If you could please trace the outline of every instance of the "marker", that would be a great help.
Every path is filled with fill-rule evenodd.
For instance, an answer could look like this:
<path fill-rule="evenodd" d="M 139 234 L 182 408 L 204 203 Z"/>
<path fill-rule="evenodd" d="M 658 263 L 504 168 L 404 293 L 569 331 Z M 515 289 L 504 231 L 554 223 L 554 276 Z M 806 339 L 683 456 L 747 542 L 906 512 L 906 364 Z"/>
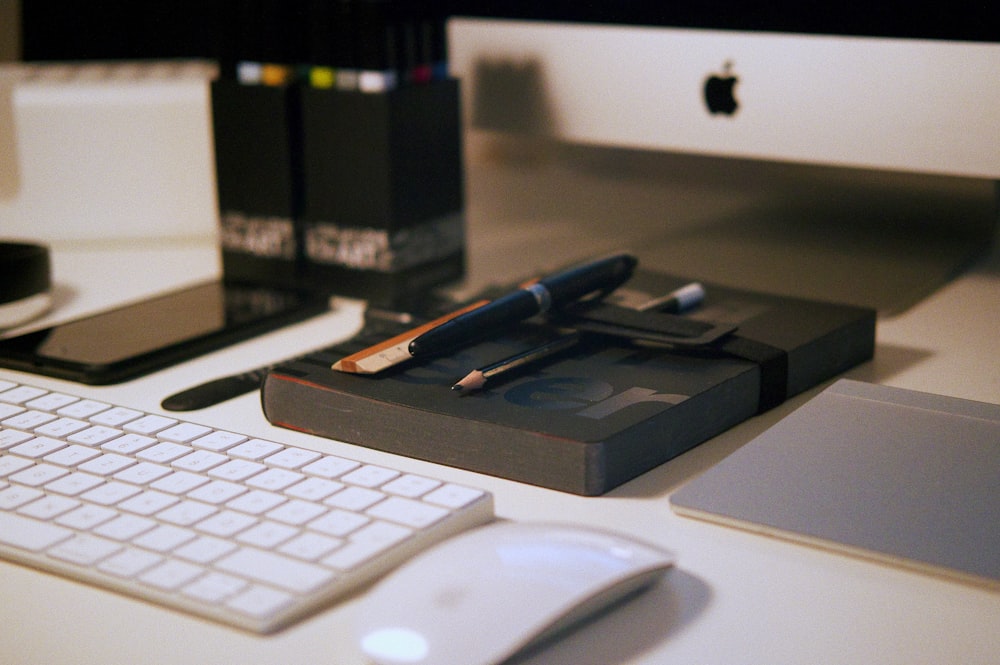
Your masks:
<path fill-rule="evenodd" d="M 535 348 L 512 356 L 482 368 L 474 370 L 452 386 L 452 390 L 466 393 L 482 389 L 489 380 L 509 372 L 516 370 L 565 350 L 577 344 L 580 337 L 579 332 L 574 332 L 562 336 Z"/>
<path fill-rule="evenodd" d="M 703 302 L 705 295 L 705 288 L 699 282 L 693 282 L 670 292 L 663 296 L 652 299 L 636 307 L 637 311 L 648 311 L 653 310 L 670 313 L 679 313 L 695 307 Z"/>
<path fill-rule="evenodd" d="M 638 261 L 630 254 L 618 254 L 581 265 L 542 279 L 528 286 L 515 291 L 433 328 L 411 341 L 408 346 L 409 355 L 416 357 L 447 352 L 472 340 L 552 309 L 557 309 L 599 291 L 606 295 L 629 279 Z"/>

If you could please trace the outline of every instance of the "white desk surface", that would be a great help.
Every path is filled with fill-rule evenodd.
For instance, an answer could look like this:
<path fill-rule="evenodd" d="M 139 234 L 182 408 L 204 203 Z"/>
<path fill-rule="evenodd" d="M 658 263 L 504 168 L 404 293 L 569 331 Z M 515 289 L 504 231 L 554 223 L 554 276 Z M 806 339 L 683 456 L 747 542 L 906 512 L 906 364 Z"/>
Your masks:
<path fill-rule="evenodd" d="M 1000 652 L 1000 594 L 879 564 L 676 516 L 668 506 L 671 491 L 754 437 L 814 394 L 819 388 L 742 424 L 602 497 L 584 498 L 386 454 L 268 426 L 253 393 L 189 415 L 190 420 L 482 487 L 495 494 L 497 515 L 510 519 L 572 521 L 629 532 L 677 552 L 678 566 L 654 589 L 544 649 L 525 662 L 582 665 L 621 663 L 736 664 L 997 663 Z M 352 639 L 351 623 L 357 602 L 349 600 L 273 636 L 256 636 L 17 565 L 0 562 L 0 662 L 15 664 L 217 663 L 348 664 L 364 662 Z M 876 359 L 847 373 L 847 377 L 994 403 L 1000 402 L 1000 361 L 997 344 L 1000 315 L 1000 253 L 995 250 L 953 280 L 904 311 L 879 320 Z M 211 238 L 187 242 L 54 245 L 57 308 L 48 319 L 65 318 L 217 274 L 218 262 Z M 347 337 L 360 325 L 361 302 L 341 301 L 332 313 L 118 386 L 88 387 L 0 370 L 0 375 L 154 411 L 164 396 L 211 377 L 242 371 Z M 528 239 L 540 237 L 542 230 L 507 213 L 502 226 L 475 191 L 482 183 L 473 172 L 470 218 L 471 279 L 483 281 L 502 272 L 512 256 L 547 261 L 552 243 L 541 247 Z M 593 249 L 620 246 L 619 237 L 607 232 L 563 252 L 562 260 Z M 558 225 L 545 228 L 557 235 Z"/>

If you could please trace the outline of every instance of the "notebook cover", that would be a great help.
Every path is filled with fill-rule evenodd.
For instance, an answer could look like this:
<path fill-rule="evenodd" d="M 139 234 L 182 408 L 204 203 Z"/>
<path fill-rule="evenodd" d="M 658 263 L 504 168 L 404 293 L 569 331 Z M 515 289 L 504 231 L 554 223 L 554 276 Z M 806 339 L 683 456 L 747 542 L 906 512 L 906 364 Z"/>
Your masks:
<path fill-rule="evenodd" d="M 670 496 L 672 507 L 678 513 L 832 549 L 1000 589 L 1000 431 L 1000 406 L 841 379 L 751 442 Z"/>
<path fill-rule="evenodd" d="M 757 363 L 713 352 L 684 352 L 631 345 L 628 341 L 592 337 L 552 362 L 474 394 L 462 395 L 449 390 L 453 383 L 473 369 L 539 344 L 542 334 L 538 326 L 523 325 L 502 336 L 463 349 L 453 355 L 405 364 L 371 377 L 330 371 L 331 362 L 359 347 L 349 345 L 277 367 L 266 377 L 261 394 L 265 416 L 274 424 L 377 449 L 583 495 L 600 495 L 758 413 L 761 402 L 761 373 Z M 874 343 L 874 312 L 860 308 L 788 299 L 706 285 L 708 295 L 697 315 L 728 319 L 763 342 L 788 352 L 788 395 L 871 357 Z M 658 273 L 639 272 L 619 296 L 648 298 L 667 293 L 688 280 Z"/>

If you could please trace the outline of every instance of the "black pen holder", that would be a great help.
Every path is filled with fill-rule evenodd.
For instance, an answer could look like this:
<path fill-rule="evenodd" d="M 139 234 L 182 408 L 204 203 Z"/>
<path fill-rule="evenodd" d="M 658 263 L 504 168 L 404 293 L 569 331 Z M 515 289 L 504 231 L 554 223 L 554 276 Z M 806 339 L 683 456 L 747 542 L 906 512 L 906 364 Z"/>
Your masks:
<path fill-rule="evenodd" d="M 276 285 L 296 285 L 323 293 L 363 298 L 380 305 L 395 306 L 427 292 L 432 287 L 460 277 L 465 269 L 465 223 L 459 88 L 457 80 L 449 79 L 403 85 L 384 92 L 315 88 L 300 82 L 282 86 L 244 85 L 224 79 L 213 84 L 212 95 L 223 268 L 226 279 Z"/>
<path fill-rule="evenodd" d="M 321 291 L 360 297 L 388 306 L 402 302 L 464 273 L 465 232 L 459 87 L 456 80 L 449 79 L 402 86 L 383 93 L 311 88 L 301 89 L 304 191 L 302 218 L 305 278 L 311 287 Z"/>
<path fill-rule="evenodd" d="M 300 95 L 296 86 L 244 85 L 229 79 L 213 81 L 211 91 L 221 252 L 224 276 L 229 280 L 279 286 L 298 286 L 301 282 L 301 234 L 299 220 L 302 199 Z"/>

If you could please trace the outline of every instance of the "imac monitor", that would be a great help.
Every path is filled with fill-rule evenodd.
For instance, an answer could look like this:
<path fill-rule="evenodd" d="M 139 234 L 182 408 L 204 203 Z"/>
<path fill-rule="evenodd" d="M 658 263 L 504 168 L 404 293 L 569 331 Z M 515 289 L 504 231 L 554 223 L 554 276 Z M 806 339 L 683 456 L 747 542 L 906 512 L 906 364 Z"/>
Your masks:
<path fill-rule="evenodd" d="M 813 3 L 778 1 L 641 2 L 602 0 L 583 2 L 459 2 L 450 30 L 451 69 L 462 78 L 473 107 L 473 121 L 483 128 L 516 129 L 578 143 L 991 179 L 1000 178 L 1000 12 L 992 2 L 922 3 Z M 506 114 L 488 111 L 507 104 Z M 500 81 L 491 91 L 476 88 Z"/>
<path fill-rule="evenodd" d="M 884 313 L 898 312 L 923 298 L 988 248 L 996 233 L 1000 158 L 1000 6 L 987 0 L 927 3 L 718 0 L 663 2 L 604 0 L 536 2 L 459 0 L 449 27 L 450 66 L 462 82 L 471 161 L 480 158 L 488 185 L 474 191 L 500 191 L 484 205 L 526 228 L 568 229 L 577 251 L 621 241 L 626 229 L 645 263 L 704 280 L 777 293 L 872 306 Z M 503 158 L 537 166 L 528 181 L 516 172 L 504 181 Z"/>

